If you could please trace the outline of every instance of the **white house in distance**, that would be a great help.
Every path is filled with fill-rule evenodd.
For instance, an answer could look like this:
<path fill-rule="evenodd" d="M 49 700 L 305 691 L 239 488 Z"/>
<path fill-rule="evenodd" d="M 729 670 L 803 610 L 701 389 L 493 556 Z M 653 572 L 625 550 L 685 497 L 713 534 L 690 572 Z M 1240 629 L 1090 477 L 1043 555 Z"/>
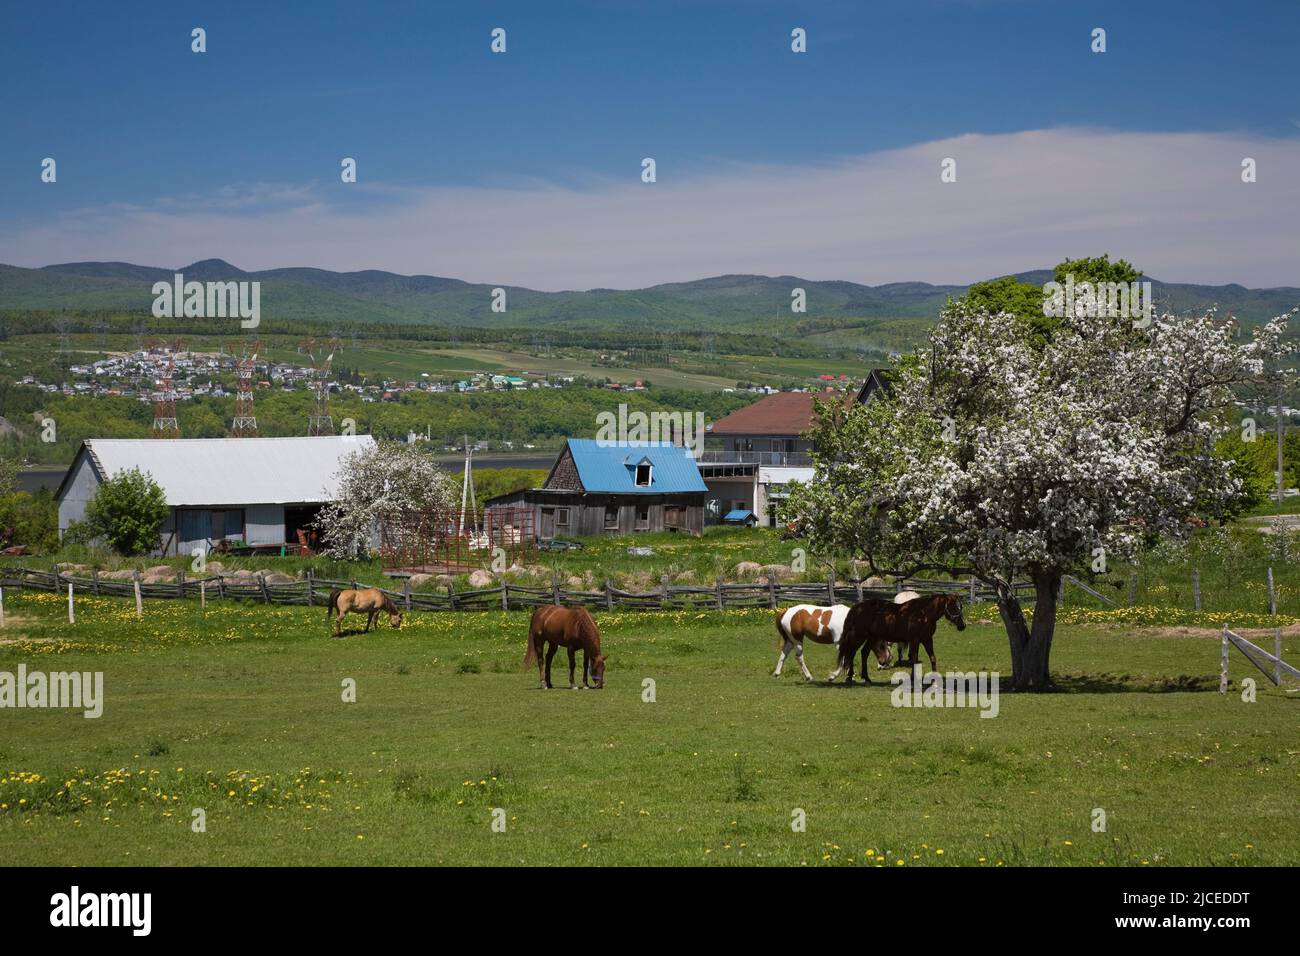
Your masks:
<path fill-rule="evenodd" d="M 337 493 L 336 478 L 347 455 L 374 447 L 372 435 L 348 436 L 185 439 L 85 439 L 58 490 L 60 537 L 72 522 L 83 519 L 87 504 L 103 481 L 117 473 L 134 468 L 149 474 L 163 490 L 172 512 L 161 530 L 161 554 L 188 555 L 198 548 L 215 549 L 222 540 L 252 546 L 297 545 L 297 532 L 314 522 L 317 511 Z"/>

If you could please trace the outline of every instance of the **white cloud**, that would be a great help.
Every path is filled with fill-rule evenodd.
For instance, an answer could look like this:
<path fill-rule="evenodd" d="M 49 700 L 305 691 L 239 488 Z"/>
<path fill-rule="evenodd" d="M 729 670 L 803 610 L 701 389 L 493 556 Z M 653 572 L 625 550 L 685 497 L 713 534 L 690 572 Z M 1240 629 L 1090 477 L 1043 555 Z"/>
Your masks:
<path fill-rule="evenodd" d="M 511 188 L 397 188 L 368 184 L 230 186 L 210 196 L 87 209 L 9 230 L 0 240 L 0 261 L 25 266 L 96 258 L 171 266 L 219 256 L 247 270 L 304 265 L 340 270 L 382 269 L 544 289 L 607 287 L 630 288 L 726 273 L 784 274 L 872 283 L 910 280 L 963 282 L 1105 251 L 1126 258 L 1161 280 L 1261 286 L 1299 284 L 1300 140 L 1217 133 L 1135 133 L 1065 128 L 995 135 L 969 135 L 812 166 L 735 165 L 678 180 L 670 157 L 659 156 L 658 183 L 642 185 L 635 165 L 626 183 L 598 182 L 577 189 L 538 182 Z M 1242 184 L 1240 161 L 1249 155 L 1258 163 L 1258 183 Z M 957 183 L 940 183 L 940 160 L 957 159 Z"/>

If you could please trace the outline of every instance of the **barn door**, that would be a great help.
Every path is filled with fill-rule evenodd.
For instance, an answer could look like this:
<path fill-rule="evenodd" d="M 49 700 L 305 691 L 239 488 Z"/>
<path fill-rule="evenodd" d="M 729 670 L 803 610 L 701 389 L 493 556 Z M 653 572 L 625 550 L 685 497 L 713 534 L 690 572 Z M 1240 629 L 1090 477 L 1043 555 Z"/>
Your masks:
<path fill-rule="evenodd" d="M 555 535 L 555 508 L 542 507 L 541 512 L 541 537 L 544 539 L 552 539 Z"/>

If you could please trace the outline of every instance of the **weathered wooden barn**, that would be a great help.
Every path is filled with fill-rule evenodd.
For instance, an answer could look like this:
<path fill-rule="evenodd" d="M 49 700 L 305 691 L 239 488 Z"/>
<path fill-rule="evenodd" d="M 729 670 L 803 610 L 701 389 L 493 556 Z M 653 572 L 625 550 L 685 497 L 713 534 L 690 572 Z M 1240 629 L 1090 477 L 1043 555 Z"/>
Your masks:
<path fill-rule="evenodd" d="M 335 479 L 347 455 L 374 447 L 374 438 L 368 435 L 352 436 L 192 439 L 85 439 L 57 492 L 60 537 L 71 522 L 83 519 L 87 503 L 104 480 L 132 467 L 149 474 L 162 489 L 171 512 L 160 533 L 158 552 L 165 555 L 188 555 L 200 548 L 209 552 L 225 542 L 255 547 L 296 544 L 298 530 L 310 528 L 321 506 L 332 499 L 337 490 Z"/>
<path fill-rule="evenodd" d="M 532 508 L 536 511 L 534 523 L 540 539 L 669 530 L 700 534 L 704 526 L 704 499 L 707 489 L 689 448 L 667 443 L 606 444 L 592 439 L 568 439 L 542 486 L 497 496 L 485 502 L 486 510 Z"/>

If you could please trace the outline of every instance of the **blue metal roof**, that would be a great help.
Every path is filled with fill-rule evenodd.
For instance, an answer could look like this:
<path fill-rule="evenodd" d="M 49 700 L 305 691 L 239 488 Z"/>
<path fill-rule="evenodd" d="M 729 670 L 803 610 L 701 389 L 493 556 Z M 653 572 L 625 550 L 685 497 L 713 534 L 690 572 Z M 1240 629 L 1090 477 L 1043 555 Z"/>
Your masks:
<path fill-rule="evenodd" d="M 642 443 L 607 445 L 591 439 L 569 439 L 567 443 L 584 488 L 589 492 L 635 494 L 653 494 L 703 492 L 707 489 L 689 449 L 667 443 Z M 647 460 L 652 466 L 651 485 L 647 487 L 635 485 L 636 465 Z"/>
<path fill-rule="evenodd" d="M 725 521 L 745 521 L 757 517 L 752 510 L 744 509 L 734 509 L 726 514 L 723 519 Z"/>

